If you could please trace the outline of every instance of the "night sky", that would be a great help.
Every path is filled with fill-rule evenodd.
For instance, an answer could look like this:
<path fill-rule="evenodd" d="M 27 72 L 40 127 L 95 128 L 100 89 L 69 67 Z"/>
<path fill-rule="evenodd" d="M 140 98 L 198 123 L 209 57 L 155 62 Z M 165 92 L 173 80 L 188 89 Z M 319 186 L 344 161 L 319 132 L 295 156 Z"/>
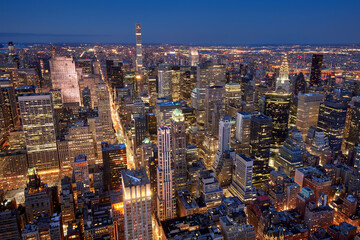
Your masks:
<path fill-rule="evenodd" d="M 143 43 L 160 43 L 205 45 L 216 44 L 240 45 L 247 44 L 344 44 L 360 43 L 360 0 L 259 0 L 237 1 L 185 0 L 181 1 L 171 0 L 166 1 L 136 0 L 129 1 L 119 0 L 110 1 L 74 0 L 70 1 L 66 0 L 0 0 L 0 42 L 15 41 L 13 42 L 66 43 L 135 43 L 135 23 L 142 23 Z"/>

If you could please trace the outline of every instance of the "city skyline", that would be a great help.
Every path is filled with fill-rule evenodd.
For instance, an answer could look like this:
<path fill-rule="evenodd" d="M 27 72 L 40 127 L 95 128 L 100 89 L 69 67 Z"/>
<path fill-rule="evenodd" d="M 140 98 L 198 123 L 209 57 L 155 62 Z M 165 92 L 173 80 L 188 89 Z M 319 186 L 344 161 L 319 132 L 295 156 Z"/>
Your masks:
<path fill-rule="evenodd" d="M 54 41 L 40 44 L 22 43 L 32 39 L 21 34 L 6 40 L 0 46 L 0 240 L 177 240 L 181 239 L 234 240 L 338 240 L 360 240 L 360 45 L 241 45 L 241 41 L 302 41 L 306 39 L 334 41 L 360 39 L 360 34 L 352 30 L 359 21 L 352 18 L 358 3 L 348 8 L 346 3 L 318 1 L 264 1 L 189 2 L 106 2 L 80 1 L 42 2 L 31 3 L 18 1 L 6 7 L 2 16 L 12 20 L 0 27 L 0 44 L 4 35 L 1 31 L 38 31 L 33 40 Z M 183 44 L 146 44 L 155 40 L 161 42 L 178 42 Z M 105 44 L 114 38 L 129 44 Z M 88 43 L 69 43 L 77 39 Z M 90 43 L 98 38 L 104 43 Z M 197 45 L 189 43 L 195 38 Z"/>

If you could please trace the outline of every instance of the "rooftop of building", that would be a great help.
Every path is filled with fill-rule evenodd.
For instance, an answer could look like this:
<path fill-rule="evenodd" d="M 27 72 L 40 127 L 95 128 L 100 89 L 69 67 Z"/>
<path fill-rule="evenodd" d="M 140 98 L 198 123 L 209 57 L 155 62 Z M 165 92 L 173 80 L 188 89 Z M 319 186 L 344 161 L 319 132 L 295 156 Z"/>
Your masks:
<path fill-rule="evenodd" d="M 312 176 L 312 180 L 318 183 L 320 183 L 331 182 L 331 181 L 328 177 L 324 175 L 319 175 L 321 176 Z"/>
<path fill-rule="evenodd" d="M 245 206 L 245 204 L 237 197 L 227 197 L 222 199 L 222 205 L 226 208 L 231 208 L 233 210 L 243 210 Z"/>
<path fill-rule="evenodd" d="M 347 105 L 345 103 L 334 100 L 326 100 L 328 101 L 324 101 L 323 105 L 328 106 L 326 107 L 330 107 L 332 108 L 345 110 L 347 109 Z"/>
<path fill-rule="evenodd" d="M 189 191 L 190 190 L 184 189 L 186 190 L 180 190 L 177 192 L 179 200 L 180 200 L 182 204 L 185 208 L 186 209 L 190 209 L 199 208 L 198 204 L 197 204 L 192 195 Z"/>
<path fill-rule="evenodd" d="M 179 102 L 167 101 L 169 102 L 163 102 L 157 103 L 159 107 L 166 107 L 175 106 L 179 106 L 182 104 Z"/>
<path fill-rule="evenodd" d="M 200 160 L 198 160 L 188 165 L 188 168 L 190 172 L 202 169 L 205 170 L 205 167 L 202 161 Z"/>
<path fill-rule="evenodd" d="M 74 163 L 76 163 L 87 162 L 87 158 L 85 154 L 81 154 L 77 155 L 74 159 Z"/>
<path fill-rule="evenodd" d="M 113 224 L 113 221 L 111 215 L 111 205 L 110 201 L 106 201 L 98 203 L 91 203 L 91 201 L 86 201 L 84 208 L 84 227 L 85 231 L 87 230 L 99 228 L 106 227 Z"/>
<path fill-rule="evenodd" d="M 307 204 L 307 208 L 308 208 L 310 212 L 331 212 L 335 210 L 333 209 L 328 205 L 317 205 L 314 201 L 310 201 L 308 205 Z M 316 207 L 311 207 L 314 206 Z"/>
<path fill-rule="evenodd" d="M 227 227 L 235 225 L 234 221 L 233 221 L 227 216 L 222 216 L 222 218 L 221 216 L 219 220 L 221 220 L 219 221 L 225 224 L 226 227 L 227 225 Z"/>
<path fill-rule="evenodd" d="M 17 86 L 16 91 L 22 90 L 26 90 L 35 89 L 38 87 L 34 85 L 22 85 L 18 87 Z"/>
<path fill-rule="evenodd" d="M 121 171 L 124 185 L 123 187 L 128 187 L 135 186 L 139 185 L 150 184 L 150 183 L 149 179 L 147 175 L 144 167 L 140 167 L 142 168 L 134 169 L 129 169 Z"/>
<path fill-rule="evenodd" d="M 303 173 L 305 175 L 310 174 L 316 170 L 314 167 L 310 166 L 305 166 L 307 167 L 304 167 L 296 169 L 296 171 Z"/>
<path fill-rule="evenodd" d="M 215 174 L 213 170 L 204 170 L 206 171 L 202 171 L 198 174 L 200 175 L 199 178 L 202 179 L 200 178 L 206 179 L 211 178 L 215 178 Z"/>
<path fill-rule="evenodd" d="M 159 128 L 157 129 L 162 130 L 168 130 L 169 132 L 170 128 L 167 126 L 159 126 Z"/>
<path fill-rule="evenodd" d="M 223 87 L 222 86 L 218 86 L 214 85 L 215 86 L 211 86 L 206 89 L 222 89 Z"/>
<path fill-rule="evenodd" d="M 23 155 L 27 153 L 28 152 L 24 149 L 7 149 L 9 150 L 5 150 L 1 152 L 0 153 L 0 157 L 11 156 Z"/>
<path fill-rule="evenodd" d="M 256 114 L 258 115 L 254 115 L 253 114 L 252 119 L 267 120 L 272 120 L 272 118 L 263 114 Z"/>
<path fill-rule="evenodd" d="M 177 117 L 179 117 L 184 116 L 182 112 L 182 111 L 177 108 L 173 111 L 173 115 Z"/>
<path fill-rule="evenodd" d="M 347 230 L 348 231 L 356 231 L 357 227 L 356 229 L 356 226 L 354 226 L 346 222 L 342 222 L 341 224 L 340 222 L 340 228 L 343 229 Z"/>
<path fill-rule="evenodd" d="M 315 194 L 313 190 L 310 188 L 306 186 L 302 188 L 299 194 L 306 198 L 308 198 L 311 196 L 309 195 L 313 195 Z"/>
<path fill-rule="evenodd" d="M 153 116 L 157 114 L 155 113 L 145 113 L 145 115 Z"/>
<path fill-rule="evenodd" d="M 357 200 L 356 199 L 353 195 L 348 195 L 346 198 L 346 200 L 352 203 L 353 203 Z"/>
<path fill-rule="evenodd" d="M 51 216 L 50 217 L 45 214 L 44 214 L 31 222 L 31 223 L 26 224 L 22 232 L 24 234 L 28 234 L 38 230 L 39 228 L 39 231 L 44 231 L 48 230 L 52 228 L 59 228 L 61 223 L 60 221 L 61 219 L 61 215 L 56 213 L 55 213 Z"/>
<path fill-rule="evenodd" d="M 312 235 L 314 239 L 323 240 L 328 240 L 332 239 L 330 234 L 326 232 L 324 228 L 321 228 L 315 232 L 311 233 L 311 237 Z"/>
<path fill-rule="evenodd" d="M 249 156 L 243 153 L 238 153 L 237 155 L 243 159 L 243 160 L 247 162 L 251 162 L 255 160 L 253 159 Z"/>
<path fill-rule="evenodd" d="M 300 92 L 298 96 L 314 97 L 316 96 L 317 97 L 323 97 L 323 95 L 319 93 L 314 93 L 316 92 L 312 93 L 302 93 Z"/>
<path fill-rule="evenodd" d="M 242 115 L 253 115 L 257 113 L 258 112 L 250 112 L 242 111 L 237 112 Z"/>
<path fill-rule="evenodd" d="M 41 93 L 26 93 L 19 96 L 19 97 L 32 96 L 48 96 L 52 94 L 48 92 L 43 92 Z"/>
<path fill-rule="evenodd" d="M 147 144 L 151 143 L 151 140 L 147 137 L 146 136 L 142 142 L 143 144 Z"/>
<path fill-rule="evenodd" d="M 106 151 L 121 150 L 126 149 L 126 148 L 125 144 L 102 144 L 102 151 Z"/>

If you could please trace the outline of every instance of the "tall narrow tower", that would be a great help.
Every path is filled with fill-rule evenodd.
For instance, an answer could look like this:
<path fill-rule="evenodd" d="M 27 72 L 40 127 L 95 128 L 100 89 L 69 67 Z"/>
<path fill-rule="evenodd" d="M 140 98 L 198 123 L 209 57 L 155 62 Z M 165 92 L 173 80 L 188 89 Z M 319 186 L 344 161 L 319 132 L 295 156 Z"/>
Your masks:
<path fill-rule="evenodd" d="M 98 93 L 97 91 L 98 97 L 98 113 L 99 119 L 102 125 L 103 130 L 103 134 L 104 140 L 110 142 L 111 144 L 114 140 L 114 133 L 112 120 L 111 115 L 111 111 L 110 98 L 108 90 L 106 84 L 102 81 L 101 81 L 98 86 Z"/>
<path fill-rule="evenodd" d="M 160 221 L 162 221 L 174 218 L 176 215 L 176 206 L 174 188 L 174 171 L 171 159 L 170 128 L 166 127 L 159 127 L 158 132 L 158 155 L 157 178 L 157 190 L 158 188 L 157 197 L 157 201 L 158 217 Z"/>
<path fill-rule="evenodd" d="M 151 209 L 151 185 L 147 174 L 145 168 L 138 168 L 140 169 L 124 170 L 121 171 L 122 179 L 122 183 L 124 195 L 124 224 L 125 238 L 126 240 L 141 239 L 153 239 L 152 234 Z"/>
<path fill-rule="evenodd" d="M 213 164 L 213 169 L 217 169 L 220 163 L 221 158 L 223 154 L 225 152 L 230 150 L 231 130 L 231 124 L 229 120 L 224 118 L 219 122 L 219 145 L 218 150 L 216 154 L 216 158 Z"/>
<path fill-rule="evenodd" d="M 277 78 L 276 85 L 276 90 L 282 89 L 283 90 L 286 92 L 289 92 L 290 90 L 289 70 L 289 64 L 287 58 L 287 54 L 285 54 L 282 60 L 279 73 L 279 77 Z"/>
<path fill-rule="evenodd" d="M 56 142 L 56 135 L 54 121 L 54 111 L 51 93 L 40 93 L 38 94 L 25 94 L 18 97 L 23 130 L 24 130 L 29 167 L 36 167 L 39 171 L 57 169 L 59 168 L 58 156 Z"/>
<path fill-rule="evenodd" d="M 184 116 L 181 110 L 175 109 L 172 114 L 171 123 L 171 149 L 172 157 L 174 164 L 176 190 L 182 189 L 186 188 L 187 177 L 186 156 L 186 137 L 184 120 Z"/>
<path fill-rule="evenodd" d="M 310 79 L 310 86 L 317 86 L 317 87 L 321 86 L 321 71 L 323 59 L 323 55 L 321 54 L 313 54 L 312 61 Z"/>
<path fill-rule="evenodd" d="M 141 26 L 140 24 L 136 24 L 136 70 L 138 71 L 143 67 L 142 50 L 142 45 L 141 30 Z"/>
<path fill-rule="evenodd" d="M 231 124 L 229 120 L 227 119 L 222 119 L 219 124 L 219 147 L 218 151 L 222 153 L 226 151 L 230 150 L 230 146 L 231 130 Z"/>

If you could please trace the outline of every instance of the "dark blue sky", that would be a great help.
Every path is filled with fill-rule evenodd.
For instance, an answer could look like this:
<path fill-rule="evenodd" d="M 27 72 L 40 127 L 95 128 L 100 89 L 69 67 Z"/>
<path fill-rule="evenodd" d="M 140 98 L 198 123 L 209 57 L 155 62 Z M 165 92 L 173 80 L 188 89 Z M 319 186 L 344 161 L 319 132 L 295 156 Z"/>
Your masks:
<path fill-rule="evenodd" d="M 181 0 L 153 1 L 133 0 L 129 1 L 119 0 L 110 1 L 102 0 L 46 0 L 0 0 L 0 41 L 57 43 L 62 42 L 76 42 L 135 43 L 135 23 L 141 23 L 143 30 L 143 43 L 222 44 L 289 44 L 298 43 L 321 44 L 337 44 L 360 43 L 360 0 L 250 0 L 246 1 L 236 0 L 232 1 L 222 0 L 215 1 L 209 0 Z"/>

